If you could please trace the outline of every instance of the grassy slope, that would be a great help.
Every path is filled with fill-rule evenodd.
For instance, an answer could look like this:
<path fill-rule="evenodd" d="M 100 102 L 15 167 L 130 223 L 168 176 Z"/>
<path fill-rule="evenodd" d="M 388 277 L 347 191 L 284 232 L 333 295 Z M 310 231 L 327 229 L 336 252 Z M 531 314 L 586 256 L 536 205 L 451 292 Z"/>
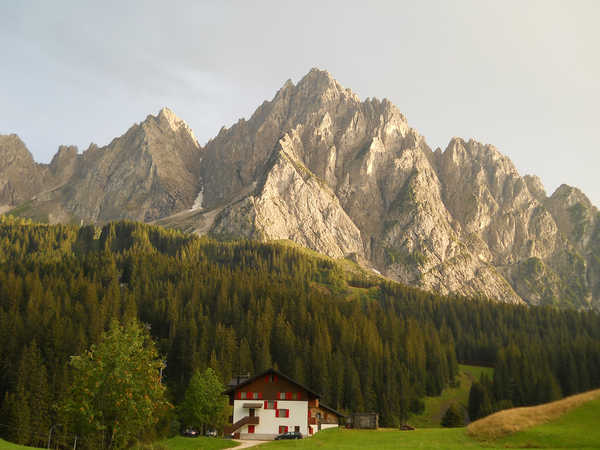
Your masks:
<path fill-rule="evenodd" d="M 521 407 L 500 411 L 470 424 L 468 427 L 469 434 L 478 439 L 498 439 L 508 435 L 545 424 L 554 422 L 570 411 L 583 405 L 595 400 L 600 400 L 600 389 L 599 389 L 567 397 L 560 400 L 536 406 L 528 407 Z M 598 411 L 600 418 L 600 408 Z"/>
<path fill-rule="evenodd" d="M 8 442 L 2 439 L 0 439 L 0 449 L 3 450 L 30 450 L 34 448 L 35 447 L 30 447 L 14 444 L 10 442 Z"/>
<path fill-rule="evenodd" d="M 427 428 L 404 432 L 393 430 L 370 431 L 366 430 L 329 430 L 319 433 L 315 437 L 299 441 L 281 441 L 264 444 L 261 448 L 268 450 L 281 448 L 342 450 L 357 449 L 393 449 L 404 448 L 427 449 L 469 449 L 532 448 L 572 448 L 583 449 L 600 448 L 600 398 L 586 403 L 568 412 L 555 421 L 526 430 L 493 441 L 479 441 L 469 436 L 464 428 L 453 429 L 435 428 Z"/>
<path fill-rule="evenodd" d="M 422 414 L 410 417 L 408 423 L 418 428 L 429 427 L 439 427 L 442 416 L 448 407 L 452 402 L 456 402 L 461 405 L 466 409 L 468 404 L 468 399 L 469 393 L 472 383 L 480 378 L 481 373 L 486 373 L 489 377 L 493 376 L 493 369 L 485 367 L 463 365 L 459 365 L 458 387 L 454 388 L 448 387 L 443 391 L 441 396 L 435 397 L 427 397 L 424 399 L 425 403 L 425 410 Z"/>
<path fill-rule="evenodd" d="M 184 450 L 215 450 L 235 447 L 239 445 L 237 442 L 231 440 L 218 438 L 203 437 L 191 438 L 178 436 L 176 437 L 161 441 L 155 444 L 155 449 Z"/>
<path fill-rule="evenodd" d="M 162 450 L 166 449 L 171 450 L 216 450 L 230 448 L 238 446 L 239 444 L 231 440 L 216 438 L 201 437 L 195 438 L 189 438 L 178 436 L 173 438 L 154 443 L 155 444 L 142 447 L 146 450 L 154 449 L 158 450 Z M 0 450 L 30 450 L 35 448 L 14 444 L 0 439 Z"/>
<path fill-rule="evenodd" d="M 555 421 L 526 430 L 514 434 L 495 441 L 495 443 L 508 447 L 549 448 L 600 448 L 600 398 L 584 404 L 567 413 Z"/>

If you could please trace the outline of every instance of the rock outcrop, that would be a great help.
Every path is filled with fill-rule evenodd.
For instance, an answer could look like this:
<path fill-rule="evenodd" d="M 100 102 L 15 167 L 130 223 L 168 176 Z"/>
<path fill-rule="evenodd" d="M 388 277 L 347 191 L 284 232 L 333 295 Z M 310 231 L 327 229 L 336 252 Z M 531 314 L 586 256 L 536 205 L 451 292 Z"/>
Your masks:
<path fill-rule="evenodd" d="M 578 189 L 562 186 L 548 198 L 539 177 L 520 175 L 510 160 L 492 146 L 453 137 L 445 150 L 431 150 L 424 139 L 389 100 L 360 99 L 324 71 L 313 69 L 296 85 L 288 80 L 271 101 L 264 102 L 248 120 L 242 120 L 221 132 L 201 149 L 188 126 L 165 108 L 101 149 L 94 146 L 79 155 L 74 148 L 62 147 L 49 166 L 37 165 L 17 137 L 3 137 L 0 144 L 12 151 L 0 155 L 0 199 L 21 214 L 43 216 L 55 221 L 75 220 L 95 223 L 124 218 L 149 221 L 198 233 L 266 240 L 287 239 L 333 257 L 349 257 L 391 278 L 438 292 L 479 295 L 515 303 L 570 305 L 579 308 L 600 306 L 600 221 L 598 211 Z M 36 173 L 40 183 L 24 182 L 21 175 Z"/>

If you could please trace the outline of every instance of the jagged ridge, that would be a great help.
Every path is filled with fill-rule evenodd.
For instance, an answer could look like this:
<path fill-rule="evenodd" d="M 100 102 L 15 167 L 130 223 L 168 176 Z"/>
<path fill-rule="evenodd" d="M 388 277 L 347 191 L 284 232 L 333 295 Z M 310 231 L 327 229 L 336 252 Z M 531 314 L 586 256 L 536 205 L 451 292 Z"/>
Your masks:
<path fill-rule="evenodd" d="M 521 177 L 510 160 L 492 146 L 453 137 L 445 150 L 432 151 L 424 139 L 389 100 L 360 99 L 325 72 L 314 68 L 295 86 L 289 79 L 271 101 L 264 102 L 248 120 L 242 120 L 221 132 L 201 149 L 188 126 L 167 109 L 149 118 L 103 148 L 92 147 L 79 156 L 73 149 L 62 148 L 49 166 L 37 165 L 23 155 L 20 172 L 0 166 L 0 187 L 16 192 L 2 197 L 6 209 L 29 200 L 29 205 L 16 211 L 29 216 L 46 212 L 50 221 L 79 220 L 98 223 L 120 218 L 153 221 L 191 231 L 263 239 L 288 239 L 334 257 L 351 257 L 393 279 L 445 293 L 480 294 L 510 302 L 547 303 L 586 307 L 599 303 L 600 287 L 600 223 L 597 210 L 580 191 L 563 185 L 549 198 L 536 176 Z M 17 184 L 21 172 L 43 171 L 43 187 Z"/>

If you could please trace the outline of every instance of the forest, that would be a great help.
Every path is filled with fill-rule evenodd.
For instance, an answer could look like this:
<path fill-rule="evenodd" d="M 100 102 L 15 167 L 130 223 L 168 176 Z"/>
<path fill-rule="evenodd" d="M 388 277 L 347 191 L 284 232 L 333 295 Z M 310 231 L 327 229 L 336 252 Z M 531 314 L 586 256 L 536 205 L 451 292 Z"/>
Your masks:
<path fill-rule="evenodd" d="M 474 384 L 469 410 L 476 417 L 501 408 L 537 404 L 600 386 L 600 315 L 596 312 L 504 304 L 488 299 L 438 295 L 389 281 L 364 271 L 349 261 L 328 259 L 285 242 L 275 243 L 215 239 L 133 222 L 114 222 L 102 226 L 48 225 L 0 215 L 0 436 L 24 444 L 44 444 L 48 429 L 59 422 L 59 406 L 64 400 L 70 383 L 69 360 L 96 343 L 113 320 L 123 323 L 135 318 L 146 325 L 166 366 L 162 374 L 171 404 L 180 404 L 193 372 L 211 367 L 225 384 L 237 373 L 257 373 L 272 366 L 323 395 L 323 402 L 340 411 L 378 411 L 382 426 L 397 426 L 423 407 L 422 397 L 437 394 L 454 381 L 459 361 L 495 367 L 494 377 Z"/>

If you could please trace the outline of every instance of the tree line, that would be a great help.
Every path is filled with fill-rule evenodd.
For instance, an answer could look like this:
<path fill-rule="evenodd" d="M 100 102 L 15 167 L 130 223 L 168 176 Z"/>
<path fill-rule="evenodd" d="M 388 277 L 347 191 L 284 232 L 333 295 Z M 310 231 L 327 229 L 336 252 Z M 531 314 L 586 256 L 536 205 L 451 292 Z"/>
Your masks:
<path fill-rule="evenodd" d="M 104 226 L 45 225 L 5 216 L 0 217 L 0 405 L 3 438 L 25 444 L 41 444 L 37 431 L 58 423 L 59 406 L 69 395 L 70 357 L 82 354 L 102 336 L 113 320 L 125 324 L 135 319 L 147 325 L 159 353 L 166 363 L 162 373 L 172 404 L 181 405 L 193 372 L 211 367 L 224 384 L 239 373 L 256 373 L 273 366 L 323 395 L 323 402 L 341 411 L 379 411 L 382 425 L 395 426 L 422 409 L 424 395 L 436 395 L 456 377 L 459 361 L 496 366 L 494 379 L 489 382 L 495 406 L 506 400 L 515 405 L 532 404 L 600 385 L 600 318 L 596 312 L 534 308 L 496 303 L 482 298 L 442 296 L 382 280 L 355 269 L 348 271 L 337 261 L 313 255 L 293 245 L 238 241 L 222 241 L 132 222 L 111 223 Z"/>

